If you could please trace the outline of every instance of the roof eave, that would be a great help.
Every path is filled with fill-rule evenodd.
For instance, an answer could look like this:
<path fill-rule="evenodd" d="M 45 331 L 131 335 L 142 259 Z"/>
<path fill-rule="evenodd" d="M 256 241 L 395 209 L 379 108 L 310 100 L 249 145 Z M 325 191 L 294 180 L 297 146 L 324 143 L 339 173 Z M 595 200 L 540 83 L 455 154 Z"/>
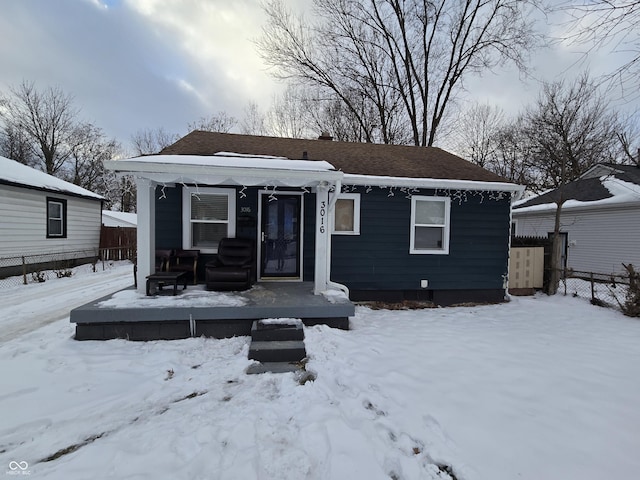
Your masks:
<path fill-rule="evenodd" d="M 242 180 L 249 181 L 280 181 L 286 183 L 287 180 L 312 184 L 324 181 L 333 183 L 343 177 L 343 172 L 332 170 L 301 170 L 274 168 L 248 167 L 229 167 L 165 163 L 141 162 L 126 160 L 111 160 L 104 162 L 106 168 L 122 174 L 129 174 L 159 182 L 167 182 L 210 181 L 214 180 L 218 183 L 225 180 L 238 179 L 236 183 L 243 185 Z"/>
<path fill-rule="evenodd" d="M 521 185 L 504 182 L 496 182 L 450 179 L 424 178 L 394 177 L 344 174 L 343 184 L 350 185 L 368 186 L 372 185 L 390 187 L 427 188 L 494 191 L 501 191 L 521 193 L 524 191 L 525 187 Z"/>

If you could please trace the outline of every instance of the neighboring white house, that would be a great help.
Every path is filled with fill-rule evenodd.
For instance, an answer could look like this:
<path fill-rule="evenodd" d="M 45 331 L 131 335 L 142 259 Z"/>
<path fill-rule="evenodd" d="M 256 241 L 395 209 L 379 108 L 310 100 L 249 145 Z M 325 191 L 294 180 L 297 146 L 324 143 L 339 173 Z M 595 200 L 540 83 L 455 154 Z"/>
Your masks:
<path fill-rule="evenodd" d="M 137 214 L 133 213 L 123 212 L 107 210 L 102 210 L 102 224 L 106 227 L 137 228 Z"/>
<path fill-rule="evenodd" d="M 0 274 L 7 275 L 10 267 L 22 264 L 22 257 L 41 257 L 27 259 L 27 264 L 36 261 L 48 262 L 66 260 L 80 261 L 95 255 L 99 246 L 103 197 L 85 189 L 4 157 L 0 157 L 0 247 Z"/>
<path fill-rule="evenodd" d="M 512 215 L 517 236 L 547 237 L 554 229 L 556 202 L 562 196 L 564 202 L 561 212 L 561 231 L 565 237 L 566 266 L 574 270 L 607 274 L 624 272 L 622 263 L 640 266 L 640 167 L 633 165 L 597 164 L 575 181 L 561 188 L 515 203 Z"/>

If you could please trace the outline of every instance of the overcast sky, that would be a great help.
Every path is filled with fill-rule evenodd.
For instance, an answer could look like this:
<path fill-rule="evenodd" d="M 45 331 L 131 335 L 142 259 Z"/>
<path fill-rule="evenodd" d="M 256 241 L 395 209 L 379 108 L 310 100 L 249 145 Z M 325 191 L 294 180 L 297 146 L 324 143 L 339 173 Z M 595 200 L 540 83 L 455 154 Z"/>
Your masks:
<path fill-rule="evenodd" d="M 186 135 L 186 123 L 222 110 L 239 118 L 248 102 L 255 101 L 265 109 L 281 85 L 270 77 L 252 42 L 259 36 L 265 17 L 257 0 L 0 0 L 0 87 L 3 91 L 24 81 L 34 81 L 39 88 L 58 86 L 74 97 L 83 119 L 103 128 L 106 133 L 127 145 L 132 134 L 141 129 L 164 127 L 168 131 Z M 513 113 L 535 97 L 539 87 L 534 81 L 522 82 L 516 71 L 502 71 L 467 83 L 470 97 L 479 101 L 494 103 Z M 574 48 L 558 45 L 534 56 L 535 76 L 547 80 L 573 75 L 585 66 L 571 67 L 577 58 Z M 606 72 L 617 59 L 603 51 L 590 57 L 590 70 L 596 74 Z M 290 4 L 298 8 L 311 0 L 289 0 Z M 546 27 L 557 34 L 561 27 Z"/>

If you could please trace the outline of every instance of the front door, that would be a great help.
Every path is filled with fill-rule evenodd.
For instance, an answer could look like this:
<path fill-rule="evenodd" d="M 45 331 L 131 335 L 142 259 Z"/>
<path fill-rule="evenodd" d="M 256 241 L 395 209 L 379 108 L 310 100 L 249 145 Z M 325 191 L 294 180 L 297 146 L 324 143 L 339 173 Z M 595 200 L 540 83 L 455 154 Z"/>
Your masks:
<path fill-rule="evenodd" d="M 261 255 L 260 278 L 301 279 L 301 255 L 302 249 L 301 226 L 302 195 L 263 193 L 261 197 Z"/>

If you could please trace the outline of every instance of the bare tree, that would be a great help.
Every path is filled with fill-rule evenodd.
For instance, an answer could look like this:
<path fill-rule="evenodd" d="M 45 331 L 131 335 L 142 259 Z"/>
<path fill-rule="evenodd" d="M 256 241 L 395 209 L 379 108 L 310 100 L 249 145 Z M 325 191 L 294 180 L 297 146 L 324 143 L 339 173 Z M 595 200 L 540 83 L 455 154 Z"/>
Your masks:
<path fill-rule="evenodd" d="M 223 111 L 219 111 L 219 112 L 208 117 L 202 117 L 196 121 L 188 124 L 188 131 L 200 130 L 214 132 L 229 133 L 238 123 L 237 119 Z"/>
<path fill-rule="evenodd" d="M 179 135 L 165 131 L 163 127 L 155 129 L 147 129 L 139 130 L 131 136 L 131 143 L 133 147 L 134 154 L 139 156 L 156 154 L 164 148 L 178 141 Z"/>
<path fill-rule="evenodd" d="M 637 84 L 640 79 L 640 16 L 640 0 L 566 0 L 556 5 L 555 10 L 567 14 L 570 18 L 567 27 L 567 35 L 562 39 L 575 44 L 580 44 L 588 46 L 586 57 L 590 52 L 603 48 L 607 48 L 614 52 L 630 54 L 628 59 L 615 68 L 607 77 L 611 79 L 618 79 L 624 87 L 629 85 L 630 89 L 629 95 L 638 96 Z"/>
<path fill-rule="evenodd" d="M 501 130 L 505 121 L 505 115 L 500 107 L 475 102 L 458 117 L 455 130 L 457 134 L 457 150 L 463 157 L 484 168 L 488 167 L 492 158 L 496 156 L 497 136 Z"/>
<path fill-rule="evenodd" d="M 38 90 L 33 82 L 24 81 L 17 87 L 9 87 L 9 95 L 0 95 L 0 117 L 3 122 L 3 132 L 10 145 L 19 149 L 12 152 L 23 160 L 27 159 L 28 163 L 34 162 L 45 172 L 53 175 L 61 169 L 71 154 L 78 110 L 73 104 L 73 97 L 65 93 L 58 87 L 49 87 L 43 90 Z"/>
<path fill-rule="evenodd" d="M 358 123 L 366 142 L 374 141 L 373 131 L 377 132 L 382 143 L 394 143 L 408 136 L 414 145 L 432 145 L 447 113 L 447 107 L 463 87 L 463 80 L 471 74 L 483 72 L 508 61 L 525 70 L 527 54 L 540 42 L 533 29 L 533 21 L 528 15 L 530 5 L 536 6 L 539 0 L 486 0 L 482 1 L 420 0 L 314 0 L 315 23 L 308 22 L 302 17 L 294 17 L 284 6 L 282 0 L 271 0 L 265 7 L 268 21 L 258 45 L 261 54 L 268 64 L 275 67 L 275 76 L 318 87 L 340 101 Z M 409 130 L 400 134 L 395 130 L 400 124 Z M 375 113 L 375 123 L 366 115 L 371 111 Z"/>
<path fill-rule="evenodd" d="M 273 97 L 271 106 L 265 116 L 265 129 L 267 134 L 278 137 L 303 138 L 305 133 L 309 133 L 308 114 L 301 97 L 293 86 L 289 85 L 281 94 Z"/>
<path fill-rule="evenodd" d="M 245 106 L 243 113 L 243 117 L 240 123 L 240 133 L 250 135 L 266 135 L 265 121 L 265 115 L 261 112 L 257 102 L 251 101 Z"/>
<path fill-rule="evenodd" d="M 618 122 L 616 114 L 608 111 L 608 104 L 586 72 L 571 84 L 562 81 L 543 84 L 542 91 L 534 106 L 529 108 L 524 116 L 525 130 L 533 147 L 531 168 L 539 174 L 543 187 L 557 188 L 556 205 L 551 262 L 552 270 L 549 293 L 554 294 L 558 286 L 561 252 L 561 242 L 560 235 L 562 206 L 566 200 L 562 187 L 579 176 L 596 163 L 614 160 L 617 138 Z"/>
<path fill-rule="evenodd" d="M 34 158 L 30 144 L 24 132 L 9 125 L 4 127 L 0 133 L 0 155 L 13 159 L 23 164 L 31 166 L 35 166 L 38 162 L 36 158 Z"/>
<path fill-rule="evenodd" d="M 110 186 L 105 185 L 107 175 L 104 168 L 103 161 L 113 159 L 121 150 L 120 144 L 114 139 L 108 139 L 101 129 L 89 123 L 85 123 L 78 126 L 74 135 L 74 142 L 70 156 L 63 170 L 64 177 L 68 181 L 99 194 L 105 194 Z"/>
<path fill-rule="evenodd" d="M 616 132 L 616 137 L 618 138 L 621 151 L 621 163 L 630 163 L 640 166 L 640 120 L 633 117 L 631 117 L 620 123 L 620 129 Z"/>
<path fill-rule="evenodd" d="M 609 110 L 609 104 L 588 74 L 584 73 L 572 83 L 561 81 L 550 83 L 543 83 L 542 91 L 534 105 L 528 108 L 524 115 L 525 130 L 534 147 L 530 168 L 538 171 L 541 183 L 540 188 L 556 188 L 575 179 L 596 163 L 606 161 L 615 161 L 617 145 L 616 131 L 620 130 L 616 113 Z"/>

